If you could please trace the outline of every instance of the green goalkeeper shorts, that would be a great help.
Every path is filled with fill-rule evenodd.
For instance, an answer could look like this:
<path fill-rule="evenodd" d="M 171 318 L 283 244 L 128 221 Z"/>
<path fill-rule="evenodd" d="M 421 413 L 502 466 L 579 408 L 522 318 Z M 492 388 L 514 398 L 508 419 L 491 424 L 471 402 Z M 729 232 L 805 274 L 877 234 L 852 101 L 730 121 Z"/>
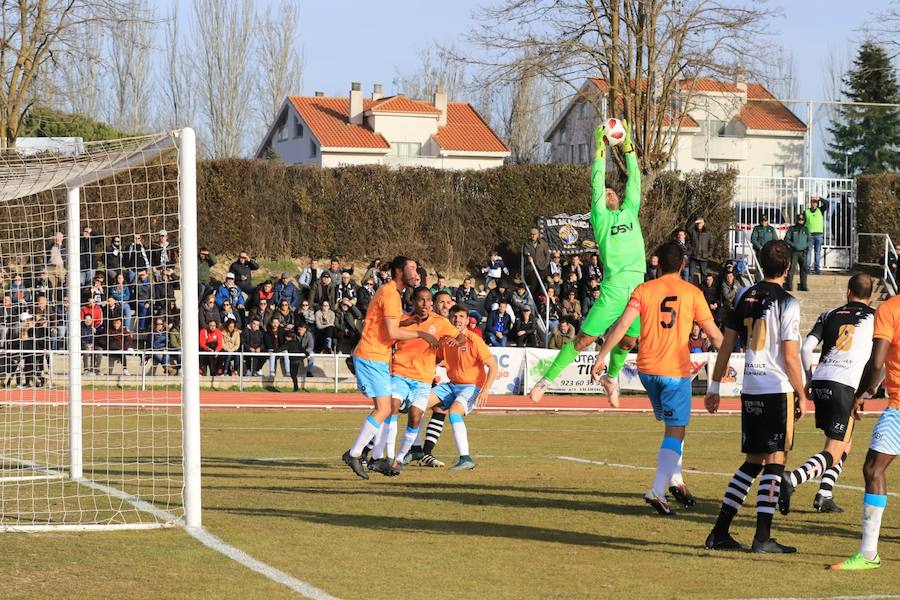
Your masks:
<path fill-rule="evenodd" d="M 628 272 L 627 271 L 618 274 L 611 278 L 602 282 L 600 296 L 591 308 L 581 326 L 581 332 L 593 337 L 601 337 L 617 321 L 624 311 L 634 289 L 643 282 L 644 277 L 642 273 Z M 640 319 L 638 316 L 629 328 L 626 335 L 637 338 L 640 333 Z"/>

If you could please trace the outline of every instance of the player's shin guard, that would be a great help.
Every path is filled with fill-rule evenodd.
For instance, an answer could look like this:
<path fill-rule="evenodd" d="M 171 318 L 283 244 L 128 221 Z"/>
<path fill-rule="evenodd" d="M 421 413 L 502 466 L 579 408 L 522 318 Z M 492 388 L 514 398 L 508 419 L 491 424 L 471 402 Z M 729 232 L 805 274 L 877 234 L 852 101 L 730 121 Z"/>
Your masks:
<path fill-rule="evenodd" d="M 826 452 L 821 452 L 810 457 L 804 464 L 790 472 L 787 476 L 790 478 L 790 483 L 795 487 L 810 480 L 820 476 L 832 465 L 832 458 L 830 453 Z"/>
<path fill-rule="evenodd" d="M 668 486 L 671 480 L 682 453 L 682 445 L 681 441 L 671 437 L 666 436 L 663 439 L 658 452 L 658 460 L 657 468 L 652 489 L 660 497 L 664 497 Z"/>
<path fill-rule="evenodd" d="M 551 365 L 543 375 L 543 378 L 553 382 L 564 368 L 574 361 L 579 352 L 571 341 L 562 347 Z"/>
<path fill-rule="evenodd" d="M 782 477 L 784 473 L 784 465 L 774 464 L 767 464 L 763 470 L 763 475 L 759 484 L 757 500 L 757 525 L 755 537 L 756 542 L 763 542 L 769 539 L 771 535 L 771 526 L 778 501 Z"/>
<path fill-rule="evenodd" d="M 877 556 L 877 546 L 879 538 L 882 515 L 887 503 L 887 496 L 867 493 L 864 496 L 862 524 L 862 537 L 860 551 L 867 559 L 872 560 Z"/>
<path fill-rule="evenodd" d="M 467 428 L 462 415 L 454 413 L 449 415 L 449 419 L 452 426 L 454 438 L 458 452 L 460 456 L 469 456 L 469 445 L 467 432 Z"/>
<path fill-rule="evenodd" d="M 848 454 L 845 452 L 837 463 L 828 468 L 822 475 L 818 495 L 824 498 L 833 498 L 833 488 L 842 471 L 843 464 L 846 459 Z"/>
<path fill-rule="evenodd" d="M 425 443 L 423 447 L 423 450 L 426 455 L 432 454 L 442 432 L 446 415 L 439 413 L 433 413 L 432 417 L 429 422 L 426 430 Z"/>
<path fill-rule="evenodd" d="M 413 446 L 419 433 L 419 429 L 415 428 L 407 427 L 403 439 L 401 443 L 400 450 L 396 457 L 396 462 L 402 462 Z"/>
<path fill-rule="evenodd" d="M 721 534 L 727 534 L 734 517 L 742 506 L 746 497 L 756 478 L 763 469 L 763 465 L 746 462 L 736 471 L 726 488 L 720 512 L 714 527 L 714 533 Z"/>
<path fill-rule="evenodd" d="M 350 455 L 354 457 L 360 457 L 363 449 L 373 437 L 375 437 L 381 428 L 381 423 L 377 421 L 374 417 L 370 415 L 366 419 L 363 424 L 356 440 L 350 450 Z"/>
<path fill-rule="evenodd" d="M 618 377 L 623 367 L 628 354 L 628 350 L 625 350 L 616 345 L 610 353 L 609 362 L 607 369 L 607 374 L 609 377 L 614 379 Z"/>

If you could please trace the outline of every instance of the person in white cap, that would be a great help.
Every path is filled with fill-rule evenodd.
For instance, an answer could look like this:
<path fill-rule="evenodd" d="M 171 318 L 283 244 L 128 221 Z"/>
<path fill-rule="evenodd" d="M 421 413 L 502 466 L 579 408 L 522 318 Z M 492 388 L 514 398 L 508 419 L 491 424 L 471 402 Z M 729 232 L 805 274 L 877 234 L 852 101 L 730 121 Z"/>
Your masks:
<path fill-rule="evenodd" d="M 234 272 L 228 272 L 226 276 L 226 281 L 217 289 L 215 300 L 217 306 L 221 309 L 223 304 L 226 300 L 230 300 L 233 308 L 241 310 L 244 306 L 244 296 L 241 289 L 237 286 Z"/>
<path fill-rule="evenodd" d="M 177 261 L 177 249 L 168 241 L 168 231 L 162 228 L 159 232 L 159 239 L 152 249 L 151 254 L 152 266 L 158 277 L 167 266 L 174 267 Z"/>

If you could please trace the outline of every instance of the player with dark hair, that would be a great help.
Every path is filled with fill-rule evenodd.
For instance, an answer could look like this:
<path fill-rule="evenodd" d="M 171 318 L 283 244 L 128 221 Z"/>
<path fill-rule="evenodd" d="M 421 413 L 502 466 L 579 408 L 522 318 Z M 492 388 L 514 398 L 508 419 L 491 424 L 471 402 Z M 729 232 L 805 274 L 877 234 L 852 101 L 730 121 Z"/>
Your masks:
<path fill-rule="evenodd" d="M 706 549 L 723 550 L 745 549 L 729 533 L 730 526 L 757 476 L 762 473 L 757 495 L 757 526 L 751 549 L 758 553 L 794 553 L 796 548 L 780 544 L 769 535 L 779 495 L 786 457 L 793 444 L 794 421 L 807 413 L 807 406 L 800 355 L 800 309 L 798 301 L 785 290 L 783 285 L 791 260 L 791 250 L 782 240 L 771 240 L 764 245 L 759 255 L 765 280 L 744 290 L 736 299 L 734 308 L 727 319 L 723 342 L 718 355 L 705 402 L 708 412 L 716 413 L 721 399 L 718 390 L 738 337 L 745 348 L 745 360 L 741 401 L 742 452 L 747 456 L 727 486 L 718 518 L 705 543 Z"/>
<path fill-rule="evenodd" d="M 533 402 L 539 402 L 549 387 L 563 369 L 577 357 L 578 353 L 587 349 L 610 327 L 623 312 L 634 289 L 643 282 L 646 270 L 645 247 L 638 215 L 641 201 L 641 178 L 630 126 L 626 123 L 626 133 L 623 145 L 627 175 L 624 200 L 620 200 L 615 191 L 605 186 L 606 163 L 605 158 L 607 140 L 602 125 L 595 130 L 596 153 L 591 172 L 591 220 L 604 273 L 600 296 L 592 306 L 574 340 L 564 345 L 552 363 L 529 393 Z M 624 364 L 629 350 L 634 346 L 640 330 L 640 322 L 635 320 L 619 343 L 611 350 L 608 372 L 599 379 L 613 406 L 618 406 L 619 392 L 617 378 Z"/>
<path fill-rule="evenodd" d="M 865 395 L 873 392 L 884 369 L 885 373 L 884 383 L 889 399 L 888 405 L 883 411 L 873 430 L 871 442 L 863 468 L 865 483 L 865 493 L 863 502 L 862 537 L 859 551 L 853 556 L 840 563 L 832 565 L 833 570 L 867 570 L 881 567 L 881 560 L 877 551 L 882 516 L 887 504 L 887 493 L 886 470 L 900 451 L 900 296 L 894 296 L 879 306 L 875 314 L 874 339 L 871 355 L 861 379 L 853 409 L 853 416 L 857 417 L 862 409 Z"/>
<path fill-rule="evenodd" d="M 778 505 L 782 514 L 789 514 L 791 496 L 795 487 L 814 478 L 821 477 L 821 483 L 813 504 L 814 509 L 820 512 L 843 512 L 833 499 L 833 487 L 849 452 L 854 421 L 851 417 L 856 391 L 871 352 L 875 310 L 869 306 L 873 288 L 872 277 L 858 272 L 849 279 L 846 304 L 821 314 L 803 344 L 801 356 L 809 385 L 809 394 L 814 403 L 816 426 L 825 433 L 824 451 L 813 455 L 802 465 L 784 476 Z M 822 349 L 818 365 L 812 370 L 813 352 L 821 339 Z"/>
<path fill-rule="evenodd" d="M 410 407 L 410 421 L 404 437 L 404 445 L 411 434 L 414 441 L 418 433 L 418 419 L 413 423 L 413 410 L 417 410 L 419 418 L 425 411 L 435 373 L 437 349 L 422 339 L 398 340 L 391 362 L 391 409 L 387 429 L 378 435 L 373 452 L 373 460 L 369 468 L 387 475 L 398 475 L 400 470 L 393 460 L 397 433 L 397 418 L 404 405 Z M 439 340 L 449 337 L 454 338 L 458 336 L 456 329 L 445 319 L 432 311 L 433 305 L 432 294 L 428 288 L 420 287 L 414 290 L 412 298 L 414 309 L 410 317 L 401 323 L 411 331 L 423 332 Z"/>
<path fill-rule="evenodd" d="M 681 279 L 680 274 L 686 263 L 678 242 L 667 242 L 656 250 L 662 276 L 638 286 L 632 294 L 627 307 L 610 331 L 598 353 L 592 372 L 595 379 L 603 372 L 605 357 L 619 342 L 634 322 L 639 318 L 641 343 L 637 359 L 639 377 L 648 394 L 657 420 L 665 422 L 665 433 L 658 453 L 656 473 L 652 487 L 644 496 L 645 501 L 663 515 L 674 514 L 666 498 L 666 488 L 684 506 L 695 505 L 695 499 L 685 486 L 682 476 L 682 461 L 683 443 L 691 412 L 691 364 L 688 344 L 693 324 L 697 322 L 716 348 L 722 343 L 722 334 L 716 324 L 703 294 L 699 288 Z"/>
<path fill-rule="evenodd" d="M 391 280 L 380 286 L 370 302 L 360 340 L 353 352 L 353 364 L 359 390 L 373 401 L 374 408 L 364 422 L 352 447 L 343 454 L 342 458 L 355 474 L 364 479 L 369 479 L 361 460 L 363 449 L 378 433 L 384 421 L 389 418 L 391 411 L 391 384 L 389 363 L 394 342 L 404 340 L 420 340 L 428 346 L 437 347 L 439 342 L 433 335 L 426 331 L 417 331 L 400 327 L 400 321 L 403 316 L 401 294 L 407 286 L 416 286 L 419 280 L 415 261 L 399 255 L 390 263 Z"/>

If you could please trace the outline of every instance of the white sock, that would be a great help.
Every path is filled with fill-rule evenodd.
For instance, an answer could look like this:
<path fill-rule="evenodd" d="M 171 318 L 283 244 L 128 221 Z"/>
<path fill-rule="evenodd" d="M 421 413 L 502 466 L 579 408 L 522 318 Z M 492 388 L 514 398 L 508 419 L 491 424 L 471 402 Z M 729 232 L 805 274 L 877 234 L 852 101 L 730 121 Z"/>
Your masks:
<path fill-rule="evenodd" d="M 664 497 L 668 486 L 677 468 L 677 465 L 681 457 L 681 450 L 682 446 L 680 441 L 670 437 L 664 437 L 658 453 L 658 464 L 652 489 L 659 497 Z"/>
<path fill-rule="evenodd" d="M 683 441 L 682 444 L 682 452 L 678 454 L 678 459 L 670 478 L 670 485 L 673 486 L 683 485 L 682 467 L 683 451 Z"/>
<path fill-rule="evenodd" d="M 449 420 L 452 426 L 454 439 L 460 456 L 469 456 L 469 445 L 466 425 L 462 416 L 454 413 L 449 415 Z"/>
<path fill-rule="evenodd" d="M 372 460 L 379 460 L 384 458 L 385 454 L 388 430 L 389 428 L 389 424 L 386 420 L 375 437 L 372 452 Z"/>
<path fill-rule="evenodd" d="M 363 424 L 356 440 L 350 450 L 350 455 L 357 458 L 361 456 L 363 450 L 372 438 L 376 436 L 381 429 L 381 424 L 371 415 L 366 418 Z"/>
<path fill-rule="evenodd" d="M 427 427 L 421 427 L 416 431 L 418 431 L 416 439 L 414 445 L 420 447 L 420 448 L 424 445 L 424 441 Z M 422 417 L 423 421 L 425 416 L 423 413 Z"/>
<path fill-rule="evenodd" d="M 402 440 L 400 450 L 396 457 L 397 462 L 401 462 L 406 456 L 415 442 L 419 433 L 419 429 L 414 429 L 407 427 Z"/>
<path fill-rule="evenodd" d="M 386 456 L 391 462 L 394 458 L 396 446 L 396 441 L 398 430 L 398 419 L 397 415 L 391 415 L 388 421 L 388 425 L 385 443 Z"/>
<path fill-rule="evenodd" d="M 877 554 L 877 546 L 880 533 L 880 528 L 882 516 L 886 505 L 887 496 L 866 493 L 864 497 L 863 515 L 862 522 L 862 537 L 860 551 L 867 559 L 874 559 Z"/>

